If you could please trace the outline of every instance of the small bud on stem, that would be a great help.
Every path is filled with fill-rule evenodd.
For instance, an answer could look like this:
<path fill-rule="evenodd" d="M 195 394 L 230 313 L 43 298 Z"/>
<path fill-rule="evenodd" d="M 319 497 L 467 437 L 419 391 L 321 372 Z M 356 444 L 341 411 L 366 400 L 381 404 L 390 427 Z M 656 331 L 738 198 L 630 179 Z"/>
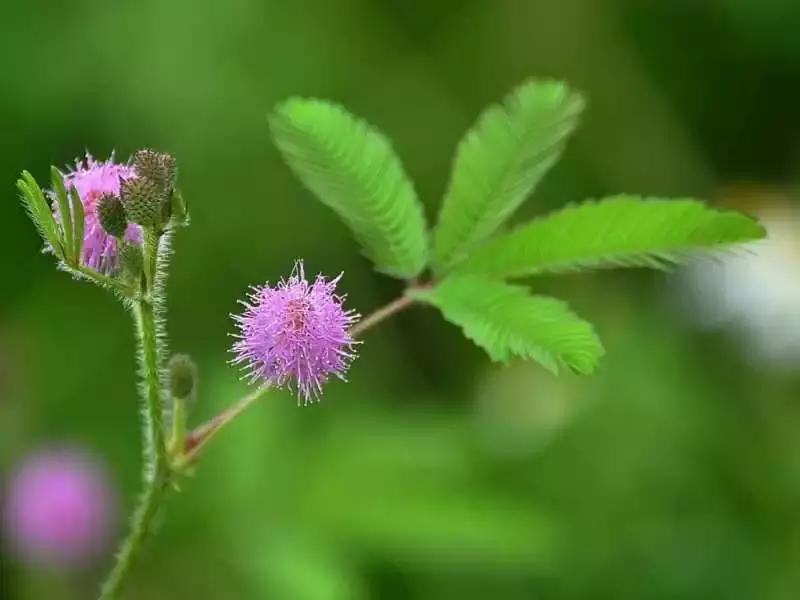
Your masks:
<path fill-rule="evenodd" d="M 168 367 L 170 392 L 172 397 L 172 430 L 168 446 L 168 451 L 173 462 L 175 468 L 183 457 L 185 444 L 187 416 L 189 405 L 195 397 L 197 382 L 197 368 L 190 356 L 183 354 L 176 354 L 171 357 Z"/>
<path fill-rule="evenodd" d="M 174 354 L 169 361 L 169 380 L 171 393 L 173 397 L 188 399 L 194 396 L 196 390 L 198 369 L 196 365 L 189 355 L 182 354 Z"/>
<path fill-rule="evenodd" d="M 132 279 L 137 279 L 141 274 L 143 270 L 143 255 L 141 246 L 127 243 L 124 243 L 119 251 L 121 263 L 124 273 Z"/>

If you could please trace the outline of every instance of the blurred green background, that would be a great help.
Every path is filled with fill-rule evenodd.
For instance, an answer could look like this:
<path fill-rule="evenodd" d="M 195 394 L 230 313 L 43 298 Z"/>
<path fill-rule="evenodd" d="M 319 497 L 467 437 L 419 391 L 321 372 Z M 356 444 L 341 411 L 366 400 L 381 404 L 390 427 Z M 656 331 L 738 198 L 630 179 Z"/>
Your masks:
<path fill-rule="evenodd" d="M 193 226 L 178 233 L 169 285 L 170 348 L 193 353 L 203 372 L 195 419 L 206 419 L 246 390 L 227 363 L 231 313 L 248 285 L 278 278 L 301 256 L 309 272 L 344 273 L 349 305 L 364 314 L 398 295 L 401 285 L 373 272 L 344 227 L 293 178 L 270 141 L 265 115 L 276 102 L 290 95 L 313 95 L 341 102 L 391 136 L 433 219 L 445 186 L 455 145 L 480 109 L 532 74 L 566 79 L 589 97 L 589 113 L 562 161 L 515 218 L 520 220 L 575 200 L 616 192 L 708 198 L 761 214 L 792 211 L 800 161 L 800 6 L 795 0 L 560 0 L 390 0 L 57 2 L 5 2 L 0 10 L 0 257 L 0 474 L 43 443 L 75 442 L 106 461 L 121 491 L 122 511 L 129 512 L 139 488 L 140 457 L 132 330 L 128 317 L 106 293 L 57 273 L 15 196 L 14 180 L 23 168 L 44 182 L 49 164 L 63 165 L 87 149 L 102 159 L 114 149 L 121 158 L 144 146 L 173 152 L 179 160 L 181 188 L 191 203 Z M 503 598 L 582 599 L 792 599 L 800 597 L 800 378 L 797 346 L 762 361 L 758 350 L 776 330 L 797 327 L 800 304 L 785 303 L 773 329 L 694 329 L 684 317 L 695 310 L 681 277 L 629 271 L 535 280 L 531 284 L 569 300 L 578 313 L 596 323 L 608 352 L 596 377 L 553 377 L 534 365 L 497 366 L 430 309 L 414 309 L 368 334 L 347 384 L 331 383 L 321 404 L 300 410 L 289 393 L 274 393 L 223 434 L 168 509 L 167 518 L 131 578 L 126 599 L 278 598 L 291 600 Z M 108 561 L 75 573 L 45 573 L 26 566 L 0 553 L 0 597 L 10 599 L 90 598 Z M 790 225 L 779 276 L 760 281 L 758 268 L 740 283 L 783 298 L 788 281 L 800 279 L 800 230 Z"/>

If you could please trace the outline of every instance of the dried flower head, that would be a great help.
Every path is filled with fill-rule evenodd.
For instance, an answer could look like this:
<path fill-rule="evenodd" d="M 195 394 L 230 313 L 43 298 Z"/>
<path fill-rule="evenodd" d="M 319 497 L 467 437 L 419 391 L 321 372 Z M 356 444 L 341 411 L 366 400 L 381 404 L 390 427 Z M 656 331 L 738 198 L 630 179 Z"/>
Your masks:
<path fill-rule="evenodd" d="M 99 217 L 99 209 L 100 201 L 103 196 L 119 197 L 122 182 L 136 177 L 135 169 L 128 165 L 115 163 L 113 155 L 106 161 L 97 161 L 87 153 L 85 159 L 77 161 L 75 170 L 64 175 L 64 185 L 68 191 L 73 187 L 77 190 L 84 208 L 85 218 L 83 249 L 81 261 L 85 266 L 107 273 L 116 271 L 119 266 L 117 239 L 102 227 Z M 124 231 L 124 239 L 133 244 L 142 244 L 142 233 L 140 227 L 130 223 Z M 53 203 L 54 212 L 58 220 L 58 203 Z"/>
<path fill-rule="evenodd" d="M 318 398 L 323 385 L 331 374 L 344 380 L 344 374 L 355 355 L 354 347 L 355 343 L 347 329 L 358 320 L 358 315 L 343 308 L 344 298 L 333 293 L 341 275 L 329 281 L 320 274 L 311 284 L 306 280 L 302 261 L 298 261 L 288 280 L 281 280 L 274 288 L 267 284 L 253 289 L 248 302 L 242 301 L 246 311 L 232 317 L 240 331 L 232 349 L 236 356 L 231 362 L 244 365 L 252 382 L 260 380 L 275 386 L 297 387 L 298 400 L 302 397 L 306 404 Z"/>

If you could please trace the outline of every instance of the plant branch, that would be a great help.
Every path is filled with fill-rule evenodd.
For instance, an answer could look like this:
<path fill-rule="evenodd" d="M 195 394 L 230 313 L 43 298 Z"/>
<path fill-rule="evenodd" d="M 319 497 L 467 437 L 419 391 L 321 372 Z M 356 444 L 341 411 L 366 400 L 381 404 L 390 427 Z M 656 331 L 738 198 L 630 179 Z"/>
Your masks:
<path fill-rule="evenodd" d="M 154 519 L 157 514 L 168 486 L 168 477 L 162 474 L 146 484 L 144 492 L 132 517 L 130 532 L 117 553 L 115 565 L 102 586 L 100 600 L 110 600 L 117 598 L 126 577 L 143 543 L 150 533 Z"/>
<path fill-rule="evenodd" d="M 150 271 L 146 282 L 147 290 L 146 298 L 138 298 L 133 305 L 133 313 L 136 326 L 142 377 L 143 404 L 142 409 L 144 469 L 144 491 L 133 515 L 129 533 L 116 556 L 116 562 L 101 590 L 101 600 L 111 600 L 117 596 L 143 543 L 151 532 L 153 521 L 163 501 L 170 478 L 170 470 L 167 454 L 163 422 L 162 381 L 159 330 L 160 321 L 156 312 L 161 299 L 155 295 L 162 292 L 161 287 L 156 283 L 158 240 L 144 244 L 146 271 Z"/>
<path fill-rule="evenodd" d="M 66 265 L 65 269 L 77 277 L 87 279 L 100 286 L 108 288 L 120 294 L 125 298 L 129 298 L 133 295 L 134 291 L 131 287 L 122 282 L 117 279 L 108 276 L 80 264 L 70 266 Z"/>
<path fill-rule="evenodd" d="M 163 407 L 161 377 L 161 366 L 162 362 L 159 355 L 159 349 L 156 318 L 153 304 L 145 300 L 141 300 L 134 305 L 134 312 L 138 328 L 141 347 L 141 358 L 144 383 L 144 392 L 145 404 L 143 408 L 144 431 L 143 431 L 145 454 L 147 465 L 146 469 L 150 472 L 157 472 L 162 466 L 167 464 L 166 455 L 166 447 L 163 420 Z"/>
<path fill-rule="evenodd" d="M 204 424 L 198 427 L 186 437 L 184 452 L 175 468 L 179 470 L 193 463 L 201 451 L 216 434 L 221 429 L 263 396 L 270 389 L 270 385 L 264 385 L 241 399 L 220 413 Z"/>
<path fill-rule="evenodd" d="M 158 257 L 159 235 L 150 229 L 146 229 L 143 233 L 143 268 L 147 290 L 153 295 L 156 291 L 156 280 L 158 268 Z"/>
<path fill-rule="evenodd" d="M 404 294 L 388 304 L 378 309 L 354 325 L 349 331 L 350 337 L 357 338 L 366 331 L 399 312 L 410 306 L 415 301 L 410 295 Z"/>

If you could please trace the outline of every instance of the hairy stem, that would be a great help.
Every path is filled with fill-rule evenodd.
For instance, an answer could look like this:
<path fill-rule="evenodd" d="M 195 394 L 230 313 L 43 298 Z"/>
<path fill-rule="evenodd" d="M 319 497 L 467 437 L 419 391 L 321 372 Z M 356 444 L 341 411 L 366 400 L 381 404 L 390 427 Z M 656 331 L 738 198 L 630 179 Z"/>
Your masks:
<path fill-rule="evenodd" d="M 127 285 L 114 278 L 105 275 L 93 269 L 78 264 L 78 265 L 65 268 L 76 277 L 87 279 L 102 287 L 105 287 L 115 292 L 125 298 L 131 297 L 134 291 Z"/>
<path fill-rule="evenodd" d="M 132 517 L 130 532 L 117 553 L 115 566 L 108 576 L 102 587 L 100 600 L 110 600 L 117 598 L 126 577 L 141 547 L 151 531 L 154 518 L 157 514 L 168 486 L 168 477 L 164 474 L 160 474 L 146 483 L 144 492 Z"/>
<path fill-rule="evenodd" d="M 147 290 L 153 295 L 156 286 L 156 280 L 158 260 L 158 254 L 159 236 L 153 231 L 148 229 L 143 232 L 143 255 L 144 261 L 143 268 Z"/>
<path fill-rule="evenodd" d="M 406 308 L 410 306 L 414 301 L 412 297 L 404 294 L 388 304 L 378 309 L 363 319 L 352 327 L 349 332 L 353 338 L 358 337 L 371 328 Z"/>
<path fill-rule="evenodd" d="M 154 296 L 160 289 L 155 283 L 158 243 L 151 240 L 145 246 L 145 270 L 147 274 L 147 297 L 134 301 L 133 312 L 136 328 L 143 385 L 143 397 L 142 416 L 143 422 L 144 490 L 132 518 L 129 534 L 123 542 L 116 556 L 116 562 L 102 587 L 100 598 L 106 600 L 116 598 L 139 551 L 152 529 L 152 524 L 167 491 L 170 475 L 164 431 L 163 418 L 161 364 L 159 337 L 159 322 L 156 310 L 160 299 Z"/>
<path fill-rule="evenodd" d="M 166 449 L 163 421 L 163 411 L 161 375 L 161 364 L 157 332 L 157 323 L 153 304 L 143 300 L 134 305 L 134 313 L 140 344 L 141 359 L 144 384 L 144 396 L 145 404 L 143 410 L 144 427 L 143 431 L 146 475 L 154 473 L 167 464 Z"/>

